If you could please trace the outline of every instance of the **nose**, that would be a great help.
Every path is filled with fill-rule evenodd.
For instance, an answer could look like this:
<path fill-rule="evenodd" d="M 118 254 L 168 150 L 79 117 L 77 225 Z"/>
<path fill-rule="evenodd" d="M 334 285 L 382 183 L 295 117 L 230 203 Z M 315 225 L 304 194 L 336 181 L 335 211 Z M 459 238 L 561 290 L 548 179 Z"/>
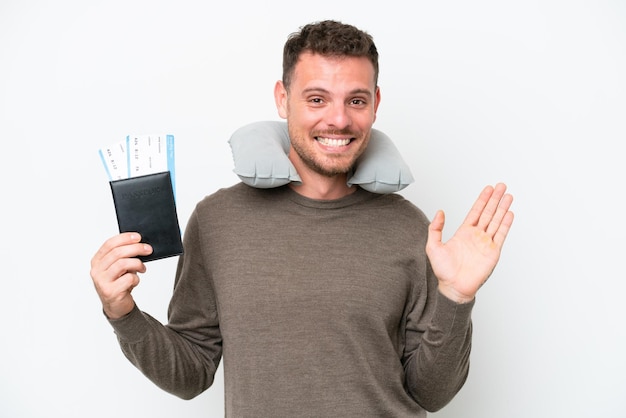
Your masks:
<path fill-rule="evenodd" d="M 327 111 L 325 116 L 326 122 L 329 126 L 339 130 L 343 129 L 351 125 L 351 118 L 348 110 L 345 104 L 341 103 L 335 103 L 327 108 Z"/>

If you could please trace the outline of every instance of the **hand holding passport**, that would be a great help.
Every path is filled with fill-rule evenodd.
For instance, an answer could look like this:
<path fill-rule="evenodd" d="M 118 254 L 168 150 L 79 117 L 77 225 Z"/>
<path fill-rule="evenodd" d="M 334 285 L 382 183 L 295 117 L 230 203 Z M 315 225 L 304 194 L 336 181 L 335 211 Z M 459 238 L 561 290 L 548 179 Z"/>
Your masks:
<path fill-rule="evenodd" d="M 125 140 L 100 150 L 100 155 L 108 175 L 118 222 L 119 232 L 138 232 L 142 237 L 142 242 L 150 244 L 154 250 L 151 255 L 138 257 L 145 262 L 183 254 L 183 250 L 175 200 L 174 153 L 174 137 L 170 135 L 145 135 L 143 136 L 128 136 Z"/>

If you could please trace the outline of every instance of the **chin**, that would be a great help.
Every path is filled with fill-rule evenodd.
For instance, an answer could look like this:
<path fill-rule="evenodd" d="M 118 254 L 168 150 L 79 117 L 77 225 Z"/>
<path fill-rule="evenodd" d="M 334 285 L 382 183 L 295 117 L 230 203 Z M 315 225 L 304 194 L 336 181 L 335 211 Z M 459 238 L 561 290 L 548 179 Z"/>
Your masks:
<path fill-rule="evenodd" d="M 331 165 L 317 164 L 315 165 L 314 170 L 323 175 L 327 177 L 334 177 L 343 175 L 347 175 L 354 167 L 354 163 L 338 164 L 329 164 Z"/>

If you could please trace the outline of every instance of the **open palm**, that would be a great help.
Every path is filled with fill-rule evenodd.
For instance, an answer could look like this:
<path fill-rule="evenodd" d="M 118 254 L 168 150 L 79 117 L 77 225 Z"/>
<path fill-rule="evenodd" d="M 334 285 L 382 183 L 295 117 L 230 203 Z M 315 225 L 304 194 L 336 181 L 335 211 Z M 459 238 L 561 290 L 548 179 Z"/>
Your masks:
<path fill-rule="evenodd" d="M 500 258 L 501 250 L 514 218 L 513 214 L 509 209 L 514 198 L 509 194 L 505 194 L 507 186 L 499 182 L 495 187 L 489 186 L 485 187 L 472 207 L 462 224 L 456 232 L 446 243 L 442 243 L 442 233 L 445 222 L 445 217 L 443 211 L 438 211 L 430 225 L 426 251 L 435 275 L 439 281 L 439 288 L 442 293 L 451 299 L 461 303 L 471 301 L 479 289 L 490 276 Z"/>

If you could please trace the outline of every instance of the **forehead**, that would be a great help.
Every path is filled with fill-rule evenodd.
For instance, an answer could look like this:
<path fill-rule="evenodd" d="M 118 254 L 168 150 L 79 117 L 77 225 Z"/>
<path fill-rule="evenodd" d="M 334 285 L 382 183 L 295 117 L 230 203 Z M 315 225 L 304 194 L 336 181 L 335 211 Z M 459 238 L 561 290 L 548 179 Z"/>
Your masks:
<path fill-rule="evenodd" d="M 375 82 L 374 67 L 370 60 L 366 57 L 340 56 L 327 56 L 306 52 L 301 54 L 295 67 L 292 81 L 300 86 L 313 84 L 328 85 L 326 84 L 339 85 L 360 85 L 360 88 L 364 88 L 375 89 Z"/>

